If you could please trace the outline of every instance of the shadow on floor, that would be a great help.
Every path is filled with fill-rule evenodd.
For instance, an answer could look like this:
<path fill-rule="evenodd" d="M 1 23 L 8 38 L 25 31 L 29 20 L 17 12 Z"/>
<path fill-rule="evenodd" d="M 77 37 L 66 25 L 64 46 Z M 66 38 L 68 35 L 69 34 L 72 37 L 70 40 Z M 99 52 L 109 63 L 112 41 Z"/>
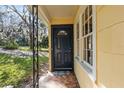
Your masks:
<path fill-rule="evenodd" d="M 77 80 L 73 72 L 67 71 L 57 71 L 55 72 L 49 72 L 40 77 L 39 82 L 39 87 L 42 88 L 79 88 L 79 85 Z"/>

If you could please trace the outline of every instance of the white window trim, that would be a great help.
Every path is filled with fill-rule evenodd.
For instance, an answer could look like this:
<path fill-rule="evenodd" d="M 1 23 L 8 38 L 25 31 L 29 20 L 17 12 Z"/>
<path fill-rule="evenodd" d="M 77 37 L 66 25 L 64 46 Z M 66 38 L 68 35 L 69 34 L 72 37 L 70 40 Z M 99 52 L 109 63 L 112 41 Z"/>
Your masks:
<path fill-rule="evenodd" d="M 92 20 L 93 34 L 93 66 L 92 66 L 83 60 L 81 63 L 83 64 L 80 64 L 84 67 L 83 68 L 94 81 L 96 80 L 96 7 L 94 4 L 92 7 Z M 92 72 L 90 71 L 88 70 L 92 70 Z M 80 60 L 81 60 L 81 59 L 80 58 Z M 79 62 L 80 62 L 80 61 L 79 60 Z M 86 66 L 87 66 L 87 67 L 86 68 Z"/>
<path fill-rule="evenodd" d="M 93 24 L 93 72 L 94 80 L 96 80 L 96 6 L 95 5 L 91 6 L 93 7 L 93 22 L 92 20 Z"/>

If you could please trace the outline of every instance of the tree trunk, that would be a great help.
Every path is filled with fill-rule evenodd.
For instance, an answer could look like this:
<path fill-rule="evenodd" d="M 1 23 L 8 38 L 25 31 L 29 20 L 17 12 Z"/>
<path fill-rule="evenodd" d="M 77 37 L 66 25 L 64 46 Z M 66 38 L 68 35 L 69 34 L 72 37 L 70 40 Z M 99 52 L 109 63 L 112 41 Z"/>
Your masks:
<path fill-rule="evenodd" d="M 28 33 L 30 34 L 30 39 L 29 43 L 30 49 L 33 49 L 32 42 L 33 42 L 32 37 L 32 32 Z"/>

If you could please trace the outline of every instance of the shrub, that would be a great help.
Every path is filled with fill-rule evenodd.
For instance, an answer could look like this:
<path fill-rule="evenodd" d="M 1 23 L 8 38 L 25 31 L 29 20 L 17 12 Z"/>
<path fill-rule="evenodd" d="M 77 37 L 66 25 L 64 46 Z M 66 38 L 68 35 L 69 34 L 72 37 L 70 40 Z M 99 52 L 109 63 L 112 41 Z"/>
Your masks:
<path fill-rule="evenodd" d="M 39 43 L 42 48 L 48 48 L 48 36 L 43 36 L 42 40 L 43 41 Z"/>
<path fill-rule="evenodd" d="M 0 46 L 3 46 L 4 44 L 3 39 L 0 39 Z"/>
<path fill-rule="evenodd" d="M 4 49 L 18 49 L 19 46 L 18 45 L 15 41 L 11 42 L 12 41 L 8 41 L 4 46 Z"/>

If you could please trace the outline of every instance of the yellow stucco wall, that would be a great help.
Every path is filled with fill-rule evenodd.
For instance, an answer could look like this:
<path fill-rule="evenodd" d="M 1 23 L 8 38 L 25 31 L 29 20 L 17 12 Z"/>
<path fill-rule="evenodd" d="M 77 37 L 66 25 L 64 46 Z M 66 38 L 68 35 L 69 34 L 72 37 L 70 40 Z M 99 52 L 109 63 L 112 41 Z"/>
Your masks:
<path fill-rule="evenodd" d="M 85 70 L 84 72 L 84 69 L 81 65 L 80 63 L 75 61 L 74 63 L 75 73 L 76 76 L 78 81 L 81 88 L 96 88 L 97 87 L 95 83 L 89 76 Z"/>
<path fill-rule="evenodd" d="M 97 53 L 96 70 L 97 68 L 96 76 L 97 80 L 96 81 L 97 87 L 124 87 L 124 81 L 123 83 L 124 75 L 124 36 L 124 14 L 122 11 L 124 10 L 124 6 L 96 6 L 96 14 L 97 19 L 96 21 L 97 25 L 96 30 L 97 28 L 96 34 L 97 32 L 97 38 L 96 36 L 97 42 Z M 75 61 L 74 66 L 75 73 L 81 87 L 94 87 L 95 85 L 95 81 L 92 80 L 88 75 L 88 74 L 83 68 L 80 64 L 79 62 Z M 80 15 L 81 15 L 83 11 L 80 11 L 77 16 L 75 22 L 75 28 L 78 21 L 80 22 L 81 18 Z M 76 38 L 74 40 L 75 43 L 74 46 L 75 57 L 77 55 L 77 51 L 76 46 L 77 48 Z M 80 45 L 79 43 L 80 49 L 80 51 L 82 51 L 82 44 L 80 39 Z M 76 36 L 76 29 L 74 29 L 74 35 Z M 80 58 L 82 58 L 82 54 L 80 53 L 79 59 Z M 80 25 L 80 33 L 81 31 L 82 27 Z"/>
<path fill-rule="evenodd" d="M 124 52 L 124 14 L 123 9 L 124 11 L 124 6 L 98 6 L 97 9 L 97 52 L 98 70 L 98 82 L 106 87 L 124 87 Z"/>
<path fill-rule="evenodd" d="M 92 76 L 91 78 L 85 70 L 80 63 L 82 58 L 83 58 L 83 52 L 82 54 L 83 48 L 83 43 L 81 31 L 82 31 L 82 27 L 81 23 L 82 25 L 81 21 L 82 23 L 81 19 L 82 20 L 81 16 L 84 11 L 84 10 L 86 6 L 80 6 L 79 10 L 76 17 L 75 16 L 74 29 L 74 71 L 78 81 L 81 88 L 91 88 L 96 87 L 95 81 L 92 79 Z M 79 21 L 79 34 L 80 32 L 79 37 L 79 48 L 80 52 L 79 50 L 79 56 L 78 56 L 80 60 L 78 60 L 75 58 L 77 55 L 77 43 L 76 36 L 77 28 L 76 30 L 77 27 L 76 26 Z"/>
<path fill-rule="evenodd" d="M 48 32 L 49 46 L 49 57 L 48 55 L 49 61 L 49 71 L 52 71 L 51 64 L 51 55 L 52 57 L 51 50 L 51 25 L 55 25 L 64 24 L 74 24 L 74 18 L 70 17 L 69 18 L 67 17 L 68 18 L 64 17 L 50 17 L 47 12 L 45 8 L 43 6 L 39 6 L 38 13 L 39 11 L 39 18 L 43 20 L 43 21 L 46 25 L 48 28 Z"/>
<path fill-rule="evenodd" d="M 49 56 L 49 60 L 50 66 L 51 64 L 51 30 L 50 25 L 53 24 L 69 24 L 75 22 L 74 23 L 74 64 L 74 71 L 78 80 L 80 87 L 102 87 L 102 86 L 107 87 L 124 87 L 124 80 L 123 82 L 124 76 L 124 38 L 124 14 L 123 9 L 124 11 L 124 6 L 96 6 L 96 24 L 97 22 L 96 31 L 97 35 L 96 40 L 97 46 L 96 58 L 97 56 L 96 65 L 96 70 L 97 68 L 96 75 L 96 81 L 92 80 L 92 79 L 81 65 L 75 58 L 77 55 L 77 50 L 76 31 L 76 25 L 78 21 L 80 25 L 79 31 L 81 34 L 82 29 L 81 22 L 81 16 L 84 10 L 85 6 L 80 6 L 79 10 L 75 18 L 72 22 L 72 19 L 63 19 L 53 18 L 48 26 L 49 30 L 49 50 L 50 54 Z M 79 47 L 80 52 L 79 54 L 79 58 L 82 59 L 83 55 L 82 53 L 83 45 L 82 39 L 80 33 L 80 40 L 79 38 L 80 44 L 79 42 L 80 49 Z M 51 66 L 48 67 L 50 67 L 51 70 Z M 81 61 L 80 59 L 79 61 Z M 98 83 L 95 83 L 96 82 Z"/>

